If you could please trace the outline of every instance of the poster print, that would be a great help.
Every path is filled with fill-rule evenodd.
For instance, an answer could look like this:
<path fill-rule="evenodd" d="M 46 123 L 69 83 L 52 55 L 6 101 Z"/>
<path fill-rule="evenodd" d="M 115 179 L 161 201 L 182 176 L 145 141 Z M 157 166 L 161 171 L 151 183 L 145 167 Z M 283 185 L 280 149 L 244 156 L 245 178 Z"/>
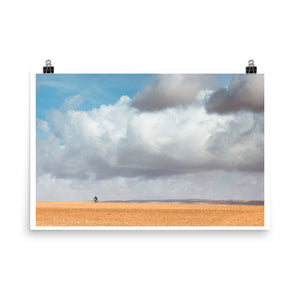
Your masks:
<path fill-rule="evenodd" d="M 94 228 L 98 229 L 117 228 L 230 228 L 264 228 L 264 77 L 260 74 L 35 74 L 35 151 L 34 198 L 32 202 L 32 229 L 63 228 L 75 229 Z"/>

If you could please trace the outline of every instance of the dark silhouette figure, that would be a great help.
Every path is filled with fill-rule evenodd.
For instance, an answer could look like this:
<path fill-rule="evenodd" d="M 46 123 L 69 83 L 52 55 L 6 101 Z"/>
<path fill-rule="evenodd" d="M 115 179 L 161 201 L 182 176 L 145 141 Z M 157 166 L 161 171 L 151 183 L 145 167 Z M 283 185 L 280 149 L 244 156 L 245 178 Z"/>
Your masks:
<path fill-rule="evenodd" d="M 98 201 L 98 199 L 96 195 L 94 198 L 94 202 L 97 203 Z"/>

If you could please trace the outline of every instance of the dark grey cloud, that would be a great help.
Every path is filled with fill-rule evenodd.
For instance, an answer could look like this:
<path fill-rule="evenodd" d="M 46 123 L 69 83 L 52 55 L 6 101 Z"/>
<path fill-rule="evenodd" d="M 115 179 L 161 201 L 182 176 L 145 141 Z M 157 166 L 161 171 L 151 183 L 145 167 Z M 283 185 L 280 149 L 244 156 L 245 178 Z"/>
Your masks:
<path fill-rule="evenodd" d="M 235 76 L 231 83 L 229 87 L 222 88 L 213 93 L 208 100 L 205 105 L 207 112 L 211 113 L 226 114 L 231 113 L 242 110 L 257 112 L 260 112 L 264 110 L 264 79 L 263 75 L 257 74 L 249 74 L 245 75 L 239 75 Z"/>
<path fill-rule="evenodd" d="M 216 76 L 212 75 L 184 74 L 168 74 L 164 75 L 160 75 L 156 83 L 150 86 L 146 86 L 142 91 L 137 93 L 133 99 L 132 106 L 142 111 L 155 111 L 180 105 L 185 105 L 193 103 L 198 92 L 202 89 L 208 89 L 214 87 L 216 84 Z"/>

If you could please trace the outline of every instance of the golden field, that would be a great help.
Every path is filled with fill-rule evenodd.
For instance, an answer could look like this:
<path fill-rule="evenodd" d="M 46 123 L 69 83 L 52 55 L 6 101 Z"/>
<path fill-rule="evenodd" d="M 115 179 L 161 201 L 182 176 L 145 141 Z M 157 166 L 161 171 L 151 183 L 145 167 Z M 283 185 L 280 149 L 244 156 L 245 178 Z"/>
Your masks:
<path fill-rule="evenodd" d="M 186 204 L 152 203 L 94 203 L 72 202 L 37 202 L 36 207 L 36 225 L 39 226 L 264 226 L 264 206 L 248 205 L 228 205 Z"/>

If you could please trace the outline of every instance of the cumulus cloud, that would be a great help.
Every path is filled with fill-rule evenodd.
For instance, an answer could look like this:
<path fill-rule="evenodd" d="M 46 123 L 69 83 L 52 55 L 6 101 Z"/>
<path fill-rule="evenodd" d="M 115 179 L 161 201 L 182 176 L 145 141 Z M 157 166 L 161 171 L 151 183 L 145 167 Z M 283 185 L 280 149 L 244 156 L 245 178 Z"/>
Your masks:
<path fill-rule="evenodd" d="M 231 113 L 242 110 L 258 112 L 262 112 L 264 109 L 264 80 L 263 75 L 255 74 L 239 75 L 235 76 L 229 86 L 218 90 L 212 94 L 206 103 L 206 110 L 210 113 L 226 114 Z"/>
<path fill-rule="evenodd" d="M 160 75 L 156 83 L 150 86 L 146 86 L 142 91 L 137 93 L 132 103 L 133 106 L 141 111 L 155 111 L 180 105 L 185 105 L 193 103 L 195 100 L 198 92 L 202 89 L 208 89 L 216 85 L 216 77 L 212 75 L 180 74 L 169 74 L 167 75 Z"/>
<path fill-rule="evenodd" d="M 37 140 L 37 171 L 38 177 L 48 175 L 54 178 L 61 179 L 90 180 L 102 180 L 118 178 L 146 178 L 151 179 L 202 173 L 211 171 L 242 172 L 263 172 L 263 115 L 242 111 L 234 115 L 228 115 L 208 114 L 203 106 L 197 103 L 187 106 L 178 106 L 154 112 L 142 112 L 133 107 L 131 98 L 124 96 L 114 105 L 103 105 L 99 108 L 88 111 L 79 111 L 71 110 L 64 112 L 56 110 L 51 111 L 47 117 L 48 122 L 41 127 L 47 129 L 47 138 L 41 138 L 38 131 Z"/>

